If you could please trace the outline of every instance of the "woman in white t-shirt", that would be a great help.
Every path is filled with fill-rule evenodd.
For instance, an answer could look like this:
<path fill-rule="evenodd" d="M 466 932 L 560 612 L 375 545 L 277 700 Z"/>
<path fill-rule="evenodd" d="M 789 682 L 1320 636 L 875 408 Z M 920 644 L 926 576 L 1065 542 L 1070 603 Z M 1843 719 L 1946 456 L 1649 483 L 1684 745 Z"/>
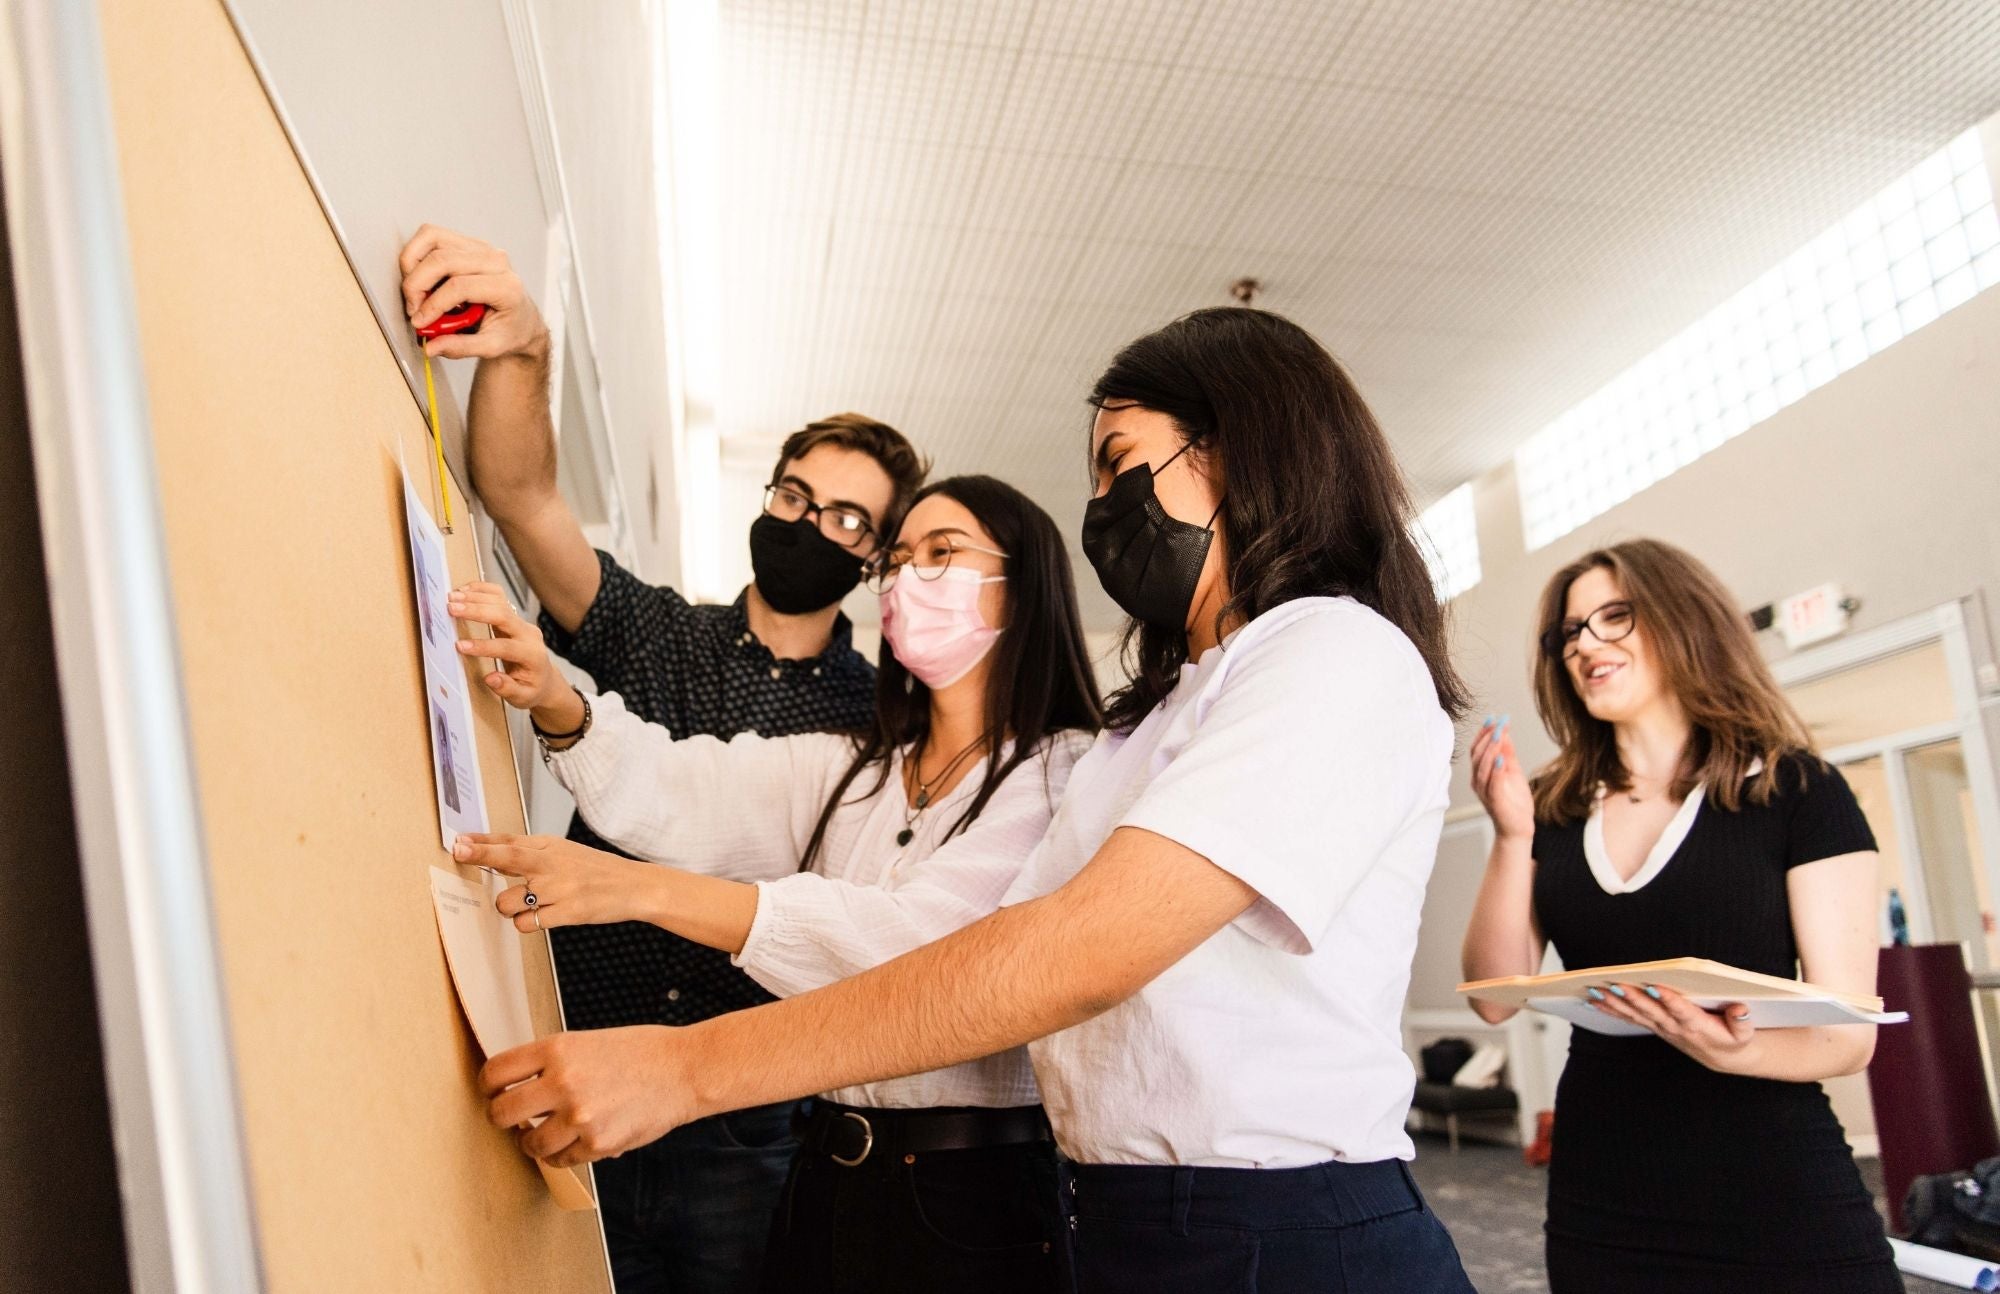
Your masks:
<path fill-rule="evenodd" d="M 699 1115 L 959 1061 L 1027 1042 L 1068 1173 L 1066 1196 L 1077 1286 L 1082 1293 L 1470 1291 L 1451 1241 L 1408 1177 L 1405 1123 L 1414 1077 L 1400 1042 L 1400 1014 L 1448 790 L 1453 728 L 1465 695 L 1445 656 L 1444 616 L 1411 530 L 1413 509 L 1386 441 L 1345 373 L 1303 329 L 1265 311 L 1201 310 L 1127 346 L 1096 384 L 1090 450 L 1097 488 L 1084 513 L 1083 546 L 1108 594 L 1134 617 L 1135 681 L 1111 701 L 1108 731 L 1075 767 L 1063 803 L 997 913 L 927 947 L 826 989 L 682 1029 L 644 1028 L 550 1038 L 493 1058 L 481 1074 L 496 1124 L 547 1120 L 522 1137 L 528 1151 L 558 1164 L 604 1157 Z"/>
<path fill-rule="evenodd" d="M 737 965 L 778 996 L 802 993 L 882 963 L 993 912 L 1046 826 L 1076 760 L 1101 721 L 1063 538 L 1045 512 L 1008 484 L 977 475 L 939 481 L 917 494 L 895 545 L 872 558 L 865 578 L 881 594 L 887 657 L 880 663 L 875 724 L 868 734 L 681 739 L 628 713 L 614 692 L 589 699 L 554 674 L 539 636 L 490 585 L 459 594 L 453 615 L 492 624 L 501 638 L 468 646 L 505 664 L 487 683 L 534 718 L 549 764 L 595 832 L 645 863 L 552 837 L 462 836 L 457 857 L 521 878 L 498 902 L 521 930 L 640 919 L 732 954 Z M 769 1291 L 958 1291 L 1024 1294 L 1057 1288 L 1060 1266 L 1055 1152 L 1027 1054 L 1017 1046 L 909 1076 L 832 1087 L 813 1102 L 772 1233 L 762 1284 Z"/>

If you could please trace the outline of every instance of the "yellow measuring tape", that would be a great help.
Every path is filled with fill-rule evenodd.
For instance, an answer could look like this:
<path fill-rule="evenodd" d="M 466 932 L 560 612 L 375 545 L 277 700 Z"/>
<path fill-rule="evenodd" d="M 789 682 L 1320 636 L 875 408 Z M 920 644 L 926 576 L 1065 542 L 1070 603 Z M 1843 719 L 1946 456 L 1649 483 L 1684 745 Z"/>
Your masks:
<path fill-rule="evenodd" d="M 424 370 L 430 432 L 433 442 L 442 514 L 441 529 L 448 534 L 453 530 L 452 515 L 448 484 L 448 469 L 443 452 L 441 432 L 431 357 L 426 349 L 424 353 Z"/>

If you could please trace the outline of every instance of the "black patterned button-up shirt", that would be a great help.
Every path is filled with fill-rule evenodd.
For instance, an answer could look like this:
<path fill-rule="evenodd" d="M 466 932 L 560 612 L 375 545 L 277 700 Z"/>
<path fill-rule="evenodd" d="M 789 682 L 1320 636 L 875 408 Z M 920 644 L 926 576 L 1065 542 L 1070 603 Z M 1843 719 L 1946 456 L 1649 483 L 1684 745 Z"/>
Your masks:
<path fill-rule="evenodd" d="M 871 722 L 875 669 L 852 647 L 850 623 L 838 616 L 828 648 L 810 660 L 779 660 L 750 632 L 744 594 L 729 606 L 691 604 L 671 589 L 648 586 L 601 551 L 602 586 L 574 635 L 565 631 L 544 612 L 539 623 L 552 649 L 589 673 L 600 691 L 617 691 L 630 711 L 651 722 L 663 724 L 677 737 L 750 733 L 771 738 L 805 732 L 857 730 Z M 550 933 L 568 1028 L 579 1029 L 645 1024 L 684 1025 L 774 999 L 732 963 L 727 955 L 642 922 L 558 928 Z M 617 852 L 589 829 L 579 814 L 571 823 L 569 839 Z"/>

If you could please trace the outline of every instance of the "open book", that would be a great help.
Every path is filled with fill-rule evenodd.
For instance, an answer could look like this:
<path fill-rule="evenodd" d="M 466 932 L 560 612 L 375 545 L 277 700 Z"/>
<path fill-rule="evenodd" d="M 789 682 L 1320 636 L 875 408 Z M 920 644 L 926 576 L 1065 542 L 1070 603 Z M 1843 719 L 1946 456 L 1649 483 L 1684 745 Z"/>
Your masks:
<path fill-rule="evenodd" d="M 1845 1024 L 1881 1024 L 1907 1021 L 1907 1012 L 1884 1013 L 1881 998 L 1838 993 L 1806 982 L 1762 974 L 1699 958 L 1683 958 L 1643 963 L 1582 969 L 1541 976 L 1515 976 L 1460 984 L 1457 991 L 1461 996 L 1545 1012 L 1597 1033 L 1619 1036 L 1639 1035 L 1647 1031 L 1591 1007 L 1586 990 L 1620 984 L 1637 988 L 1650 985 L 1674 989 L 1705 1009 L 1714 1010 L 1739 1002 L 1749 1010 L 1749 1022 L 1760 1029 Z"/>

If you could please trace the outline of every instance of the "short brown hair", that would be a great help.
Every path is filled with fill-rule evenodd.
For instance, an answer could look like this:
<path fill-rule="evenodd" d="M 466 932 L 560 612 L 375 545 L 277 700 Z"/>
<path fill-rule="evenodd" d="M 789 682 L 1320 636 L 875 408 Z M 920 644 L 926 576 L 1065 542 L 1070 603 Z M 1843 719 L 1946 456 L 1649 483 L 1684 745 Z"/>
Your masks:
<path fill-rule="evenodd" d="M 888 515 L 875 520 L 883 543 L 893 542 L 895 529 L 927 475 L 930 465 L 900 432 L 884 423 L 855 412 L 838 413 L 811 422 L 785 439 L 771 477 L 774 485 L 782 475 L 786 465 L 820 447 L 829 444 L 863 453 L 875 460 L 892 481 L 892 498 Z"/>
<path fill-rule="evenodd" d="M 1538 712 L 1560 753 L 1534 780 L 1536 819 L 1557 824 L 1587 817 L 1600 784 L 1613 792 L 1630 789 L 1630 775 L 1619 757 L 1611 725 L 1591 715 L 1572 683 L 1563 659 L 1539 648 L 1545 634 L 1562 626 L 1570 585 L 1589 570 L 1603 568 L 1615 578 L 1693 731 L 1671 792 L 1682 800 L 1701 784 L 1722 809 L 1735 812 L 1745 800 L 1766 805 L 1776 789 L 1781 756 L 1814 751 L 1809 734 L 1757 649 L 1748 620 L 1717 576 L 1690 553 L 1658 540 L 1637 539 L 1587 553 L 1555 574 L 1542 595 L 1536 631 L 1535 695 Z M 1758 759 L 1763 768 L 1746 789 L 1745 780 Z"/>

